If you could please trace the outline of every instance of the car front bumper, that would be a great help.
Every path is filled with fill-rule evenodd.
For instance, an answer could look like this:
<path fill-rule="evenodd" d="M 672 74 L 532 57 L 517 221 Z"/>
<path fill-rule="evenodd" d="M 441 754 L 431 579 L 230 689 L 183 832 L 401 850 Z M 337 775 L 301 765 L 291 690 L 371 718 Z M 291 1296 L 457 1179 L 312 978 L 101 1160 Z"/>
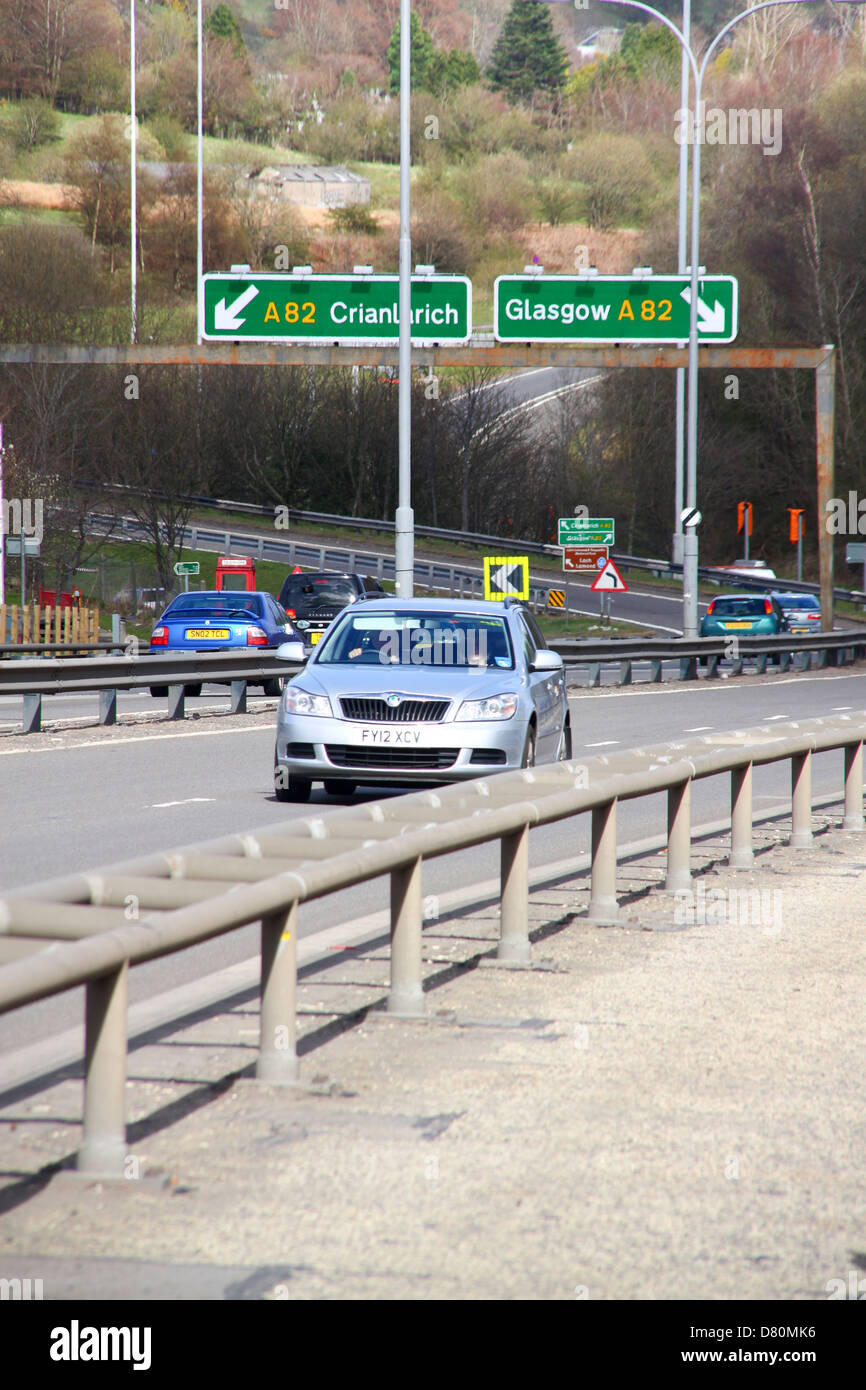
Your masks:
<path fill-rule="evenodd" d="M 364 725 L 336 718 L 282 715 L 278 718 L 275 763 L 290 776 L 316 781 L 343 780 L 373 784 L 406 784 L 454 781 L 481 776 L 486 773 L 513 770 L 522 766 L 527 722 L 518 715 L 508 720 L 469 722 L 446 721 L 427 724 L 400 724 Z"/>

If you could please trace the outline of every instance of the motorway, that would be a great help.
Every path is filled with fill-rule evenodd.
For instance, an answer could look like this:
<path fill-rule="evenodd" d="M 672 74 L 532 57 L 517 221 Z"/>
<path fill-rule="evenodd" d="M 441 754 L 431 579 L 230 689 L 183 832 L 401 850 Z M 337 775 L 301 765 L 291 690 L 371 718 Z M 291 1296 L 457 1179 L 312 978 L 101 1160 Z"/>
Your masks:
<path fill-rule="evenodd" d="M 339 804 L 317 787 L 308 806 L 278 804 L 272 795 L 273 701 L 245 716 L 187 719 L 182 725 L 148 722 L 102 730 L 95 727 L 0 739 L 0 815 L 4 829 L 0 866 L 0 890 L 68 873 L 320 811 Z M 571 702 L 576 758 L 689 736 L 866 708 L 866 672 L 856 667 L 808 673 L 573 693 Z M 130 1001 L 145 1000 L 256 955 L 257 930 L 249 928 L 132 972 Z M 22 1046 L 81 1022 L 81 994 L 67 994 L 0 1018 L 0 1047 Z M 301 937 L 380 911 L 387 905 L 387 884 L 381 879 L 303 907 Z M 424 894 L 442 894 L 497 876 L 499 847 L 491 845 L 429 863 L 425 869 Z M 558 863 L 589 848 L 589 815 L 532 832 L 532 866 Z M 621 845 L 664 830 L 665 798 L 661 795 L 622 804 L 618 818 Z M 695 826 L 724 818 L 729 813 L 729 777 L 699 781 L 692 792 Z M 755 812 L 785 802 L 790 792 L 786 765 L 755 770 Z M 817 794 L 841 788 L 842 754 L 833 752 L 815 758 L 814 789 Z M 189 708 L 211 703 L 206 694 Z M 370 788 L 370 800 L 383 794 Z"/>

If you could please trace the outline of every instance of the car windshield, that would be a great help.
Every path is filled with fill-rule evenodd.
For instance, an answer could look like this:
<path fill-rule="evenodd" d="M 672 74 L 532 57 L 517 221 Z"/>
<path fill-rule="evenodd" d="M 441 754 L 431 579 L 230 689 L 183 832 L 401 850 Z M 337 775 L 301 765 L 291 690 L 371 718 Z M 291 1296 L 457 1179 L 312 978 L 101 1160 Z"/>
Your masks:
<path fill-rule="evenodd" d="M 282 591 L 282 602 L 291 604 L 302 603 L 321 603 L 345 605 L 353 600 L 358 593 L 352 581 L 346 578 L 314 578 L 298 575 L 287 580 Z"/>
<path fill-rule="evenodd" d="M 766 608 L 766 600 L 762 598 L 743 597 L 718 599 L 714 602 L 712 616 L 761 617 L 768 616 Z"/>
<path fill-rule="evenodd" d="M 234 616 L 240 618 L 260 618 L 262 610 L 261 600 L 257 597 L 250 595 L 243 599 L 235 593 L 224 597 L 202 594 L 184 594 L 175 599 L 166 611 L 165 616 L 173 618 L 213 616 L 223 618 Z"/>
<path fill-rule="evenodd" d="M 443 611 L 419 614 L 394 611 L 367 612 L 349 614 L 333 628 L 318 649 L 315 659 L 316 665 L 422 665 L 493 669 L 514 669 L 514 658 L 506 623 L 500 618 Z"/>

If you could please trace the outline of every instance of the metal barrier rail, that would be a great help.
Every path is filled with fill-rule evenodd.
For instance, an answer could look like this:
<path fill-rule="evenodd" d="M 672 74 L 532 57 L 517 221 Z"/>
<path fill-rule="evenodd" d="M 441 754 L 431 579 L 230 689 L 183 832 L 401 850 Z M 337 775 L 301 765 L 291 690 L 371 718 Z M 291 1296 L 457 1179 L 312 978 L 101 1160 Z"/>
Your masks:
<path fill-rule="evenodd" d="M 691 787 L 693 780 L 727 772 L 731 777 L 731 868 L 748 869 L 754 862 L 752 788 L 755 765 L 791 762 L 792 847 L 805 848 L 812 843 L 812 756 L 819 751 L 844 749 L 844 829 L 863 831 L 863 742 L 866 737 L 866 711 L 853 714 L 736 731 L 516 772 L 290 821 L 18 890 L 0 897 L 0 934 L 33 943 L 33 954 L 0 967 L 0 1013 L 78 986 L 86 986 L 83 1138 L 77 1159 L 78 1170 L 92 1176 L 121 1176 L 126 1152 L 125 1103 L 128 969 L 256 922 L 261 922 L 261 1009 L 257 1079 L 268 1084 L 294 1084 L 297 1078 L 296 1017 L 298 905 L 385 874 L 390 875 L 390 1014 L 416 1018 L 426 1013 L 422 974 L 422 865 L 425 860 L 498 839 L 501 859 L 499 960 L 521 966 L 531 959 L 528 912 L 530 828 L 589 812 L 592 818 L 591 895 L 585 921 L 613 925 L 617 920 L 617 810 L 619 802 L 667 790 L 667 870 L 664 891 L 691 892 Z M 132 904 L 139 918 L 129 921 Z"/>
<path fill-rule="evenodd" d="M 40 732 L 42 724 L 42 697 L 47 694 L 68 694 L 94 690 L 99 692 L 99 724 L 116 724 L 117 690 L 166 687 L 169 719 L 183 719 L 185 712 L 185 687 L 206 682 L 228 683 L 231 688 L 231 713 L 246 712 L 246 685 L 294 674 L 301 669 L 301 664 L 282 661 L 273 653 L 250 655 L 229 651 L 208 653 L 186 652 L 155 654 L 146 651 L 115 657 L 0 661 L 0 694 L 23 696 L 22 732 Z"/>
<path fill-rule="evenodd" d="M 758 637 L 738 636 L 735 657 L 730 657 L 731 637 L 713 637 L 693 639 L 609 639 L 605 642 L 563 638 L 550 639 L 549 646 L 562 655 L 566 667 L 589 666 L 590 686 L 600 685 L 602 665 L 619 663 L 619 684 L 631 684 L 633 665 L 650 663 L 650 682 L 661 682 L 664 662 L 677 661 L 679 680 L 697 679 L 698 664 L 706 664 L 708 677 L 716 676 L 722 659 L 731 659 L 730 675 L 742 674 L 747 657 L 755 660 L 755 674 L 763 674 L 772 660 L 782 673 L 792 667 L 798 654 L 806 655 L 805 669 L 847 664 L 866 656 L 866 628 L 840 631 Z"/>

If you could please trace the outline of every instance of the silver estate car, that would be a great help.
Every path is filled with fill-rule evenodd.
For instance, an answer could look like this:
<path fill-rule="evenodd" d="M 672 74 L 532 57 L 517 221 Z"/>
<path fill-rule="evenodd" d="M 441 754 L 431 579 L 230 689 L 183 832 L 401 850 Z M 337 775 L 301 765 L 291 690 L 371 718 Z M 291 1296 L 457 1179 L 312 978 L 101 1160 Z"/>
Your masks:
<path fill-rule="evenodd" d="M 338 615 L 300 673 L 287 682 L 279 704 L 274 771 L 276 796 L 283 801 L 307 801 L 314 781 L 322 781 L 329 795 L 348 795 L 359 783 L 405 786 L 447 782 L 571 757 L 571 730 L 561 656 L 547 648 L 538 625 L 528 610 L 511 602 L 386 598 L 355 603 Z M 291 643 L 281 650 L 286 657 L 297 656 Z"/>

